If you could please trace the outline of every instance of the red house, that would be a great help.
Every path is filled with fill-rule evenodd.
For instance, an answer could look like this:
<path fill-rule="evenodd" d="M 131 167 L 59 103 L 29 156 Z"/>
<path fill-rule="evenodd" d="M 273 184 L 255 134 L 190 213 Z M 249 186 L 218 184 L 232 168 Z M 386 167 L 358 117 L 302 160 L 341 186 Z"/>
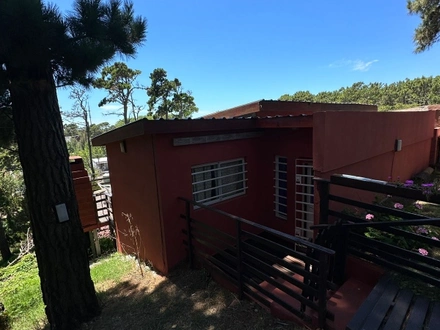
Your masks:
<path fill-rule="evenodd" d="M 318 217 L 317 200 L 314 195 L 314 176 L 327 178 L 334 173 L 343 173 L 387 180 L 390 176 L 394 181 L 399 177 L 403 180 L 423 170 L 437 160 L 437 111 L 397 112 L 377 112 L 377 106 L 344 104 L 325 104 L 262 100 L 196 119 L 180 120 L 140 120 L 94 138 L 93 146 L 106 146 L 113 196 L 113 208 L 118 234 L 118 247 L 120 251 L 131 251 L 133 243 L 126 234 L 129 225 L 124 214 L 132 216 L 131 224 L 139 228 L 140 236 L 141 257 L 152 262 L 155 268 L 165 274 L 186 257 L 182 232 L 186 223 L 179 217 L 184 211 L 184 205 L 178 197 L 184 197 L 208 204 L 224 211 L 290 234 L 310 239 L 314 235 L 310 227 Z M 194 209 L 193 214 L 225 230 L 231 229 L 231 223 L 211 215 L 204 217 L 205 209 Z"/>

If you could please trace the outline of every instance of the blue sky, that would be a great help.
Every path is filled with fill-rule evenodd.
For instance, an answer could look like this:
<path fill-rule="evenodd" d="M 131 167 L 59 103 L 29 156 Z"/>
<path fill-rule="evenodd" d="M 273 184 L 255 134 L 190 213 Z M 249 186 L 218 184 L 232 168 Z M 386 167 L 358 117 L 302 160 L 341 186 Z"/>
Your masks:
<path fill-rule="evenodd" d="M 390 83 L 408 78 L 440 75 L 440 50 L 438 45 L 421 54 L 415 54 L 413 40 L 414 29 L 419 23 L 419 17 L 408 15 L 405 0 L 341 0 L 337 1 L 251 0 L 133 0 L 136 13 L 148 19 L 147 41 L 138 51 L 136 58 L 126 61 L 129 67 L 143 71 L 138 83 L 149 86 L 149 74 L 156 68 L 165 68 L 169 78 L 178 78 L 186 89 L 191 90 L 201 115 L 262 99 L 277 99 L 283 94 L 291 94 L 300 90 L 308 90 L 313 93 L 338 89 L 360 81 Z M 103 116 L 109 110 L 98 108 L 97 104 L 105 95 L 105 91 L 91 90 L 92 121 L 96 123 L 104 121 L 114 123 L 118 118 L 114 116 Z M 59 89 L 58 94 L 62 110 L 69 110 L 72 106 L 68 89 Z M 147 96 L 142 90 L 135 94 L 138 105 L 146 104 Z M 58 0 L 57 4 L 63 11 L 70 10 L 72 1 Z M 117 57 L 118 62 L 126 58 Z"/>

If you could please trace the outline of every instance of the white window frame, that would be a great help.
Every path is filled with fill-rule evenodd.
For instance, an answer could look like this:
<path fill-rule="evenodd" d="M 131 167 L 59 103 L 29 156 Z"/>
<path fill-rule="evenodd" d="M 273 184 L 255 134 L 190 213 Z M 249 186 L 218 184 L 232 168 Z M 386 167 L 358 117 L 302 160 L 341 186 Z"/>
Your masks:
<path fill-rule="evenodd" d="M 274 164 L 275 165 L 274 172 L 274 187 L 275 191 L 274 196 L 274 208 L 275 216 L 282 219 L 287 219 L 288 206 L 287 205 L 287 187 L 288 183 L 287 162 L 287 157 L 281 156 L 276 156 Z M 286 170 L 284 171 L 280 169 L 281 166 L 285 166 Z"/>
<path fill-rule="evenodd" d="M 246 166 L 247 164 L 243 158 L 229 160 L 218 162 L 198 165 L 191 168 L 193 199 L 198 202 L 207 205 L 216 203 L 243 195 L 246 193 L 247 187 Z M 196 181 L 197 177 L 196 176 L 201 174 L 211 174 L 211 178 Z M 238 171 L 234 173 L 222 175 L 222 171 L 226 169 L 232 169 L 237 167 Z M 199 185 L 208 182 L 213 183 L 212 186 L 204 189 L 196 189 Z M 234 191 L 224 191 L 224 188 L 232 185 L 238 185 Z M 200 194 L 204 192 L 205 192 L 212 196 L 201 199 L 196 197 Z M 238 175 L 238 180 L 231 182 L 225 182 L 225 179 L 230 178 Z M 232 164 L 236 162 L 241 162 L 238 164 Z M 212 167 L 209 169 L 205 169 L 208 167 Z"/>

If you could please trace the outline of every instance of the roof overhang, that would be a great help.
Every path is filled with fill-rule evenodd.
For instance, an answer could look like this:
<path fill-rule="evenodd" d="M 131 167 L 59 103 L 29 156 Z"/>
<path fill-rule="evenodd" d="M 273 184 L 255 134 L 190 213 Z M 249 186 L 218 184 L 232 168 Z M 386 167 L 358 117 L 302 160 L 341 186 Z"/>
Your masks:
<path fill-rule="evenodd" d="M 251 117 L 246 117 L 226 119 L 207 119 L 161 120 L 151 120 L 143 119 L 108 132 L 91 139 L 94 146 L 101 146 L 146 134 L 167 134 L 188 133 L 226 131 L 248 131 L 257 129 L 284 128 L 296 128 L 313 127 L 313 122 L 312 115 L 300 115 L 298 116 Z"/>

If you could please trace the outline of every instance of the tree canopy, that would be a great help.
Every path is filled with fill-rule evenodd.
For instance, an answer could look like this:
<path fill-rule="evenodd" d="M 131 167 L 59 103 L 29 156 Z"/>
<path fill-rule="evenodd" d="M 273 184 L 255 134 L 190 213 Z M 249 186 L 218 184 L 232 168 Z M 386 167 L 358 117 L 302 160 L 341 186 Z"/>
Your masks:
<path fill-rule="evenodd" d="M 415 31 L 414 38 L 416 45 L 415 52 L 420 52 L 424 51 L 429 48 L 435 43 L 439 40 L 440 26 L 440 0 L 407 0 L 407 7 L 410 14 L 419 15 L 422 21 Z"/>
<path fill-rule="evenodd" d="M 314 94 L 308 91 L 298 91 L 291 95 L 285 94 L 280 97 L 280 100 L 329 103 L 346 103 L 369 104 L 378 105 L 379 110 L 386 110 L 401 109 L 440 103 L 440 75 L 433 77 L 424 77 L 412 79 L 407 79 L 390 84 L 386 84 L 377 82 L 366 84 L 362 82 L 358 82 L 348 87 L 343 87 L 334 91 L 325 91 Z"/>
<path fill-rule="evenodd" d="M 150 74 L 151 84 L 147 89 L 147 94 L 149 97 L 148 103 L 149 109 L 148 115 L 157 118 L 163 118 L 167 119 L 172 118 L 185 118 L 189 117 L 194 113 L 198 111 L 194 101 L 194 97 L 192 96 L 190 91 L 185 92 L 180 81 L 176 78 L 170 81 L 167 77 L 167 72 L 161 68 L 157 68 Z"/>
<path fill-rule="evenodd" d="M 101 77 L 93 80 L 93 86 L 97 88 L 107 90 L 108 94 L 105 98 L 100 101 L 99 105 L 100 107 L 107 104 L 116 103 L 121 105 L 121 110 L 113 113 L 123 117 L 124 123 L 126 124 L 130 122 L 130 115 L 136 121 L 139 113 L 142 108 L 136 106 L 134 98 L 134 90 L 142 88 L 135 83 L 136 79 L 141 72 L 140 70 L 136 70 L 130 69 L 125 63 L 117 62 L 112 65 L 104 67 L 101 72 Z"/>
<path fill-rule="evenodd" d="M 146 40 L 146 19 L 135 15 L 132 3 L 128 1 L 112 0 L 75 0 L 72 11 L 62 14 L 55 5 L 45 3 L 41 0 L 1 0 L 0 5 L 0 83 L 8 92 L 10 97 L 16 140 L 26 188 L 26 199 L 30 216 L 44 302 L 46 306 L 46 313 L 52 329 L 74 329 L 81 323 L 97 315 L 100 309 L 90 275 L 87 254 L 71 174 L 67 148 L 63 133 L 63 127 L 55 87 L 77 83 L 88 85 L 97 71 L 117 54 L 135 56 L 136 48 Z"/>

